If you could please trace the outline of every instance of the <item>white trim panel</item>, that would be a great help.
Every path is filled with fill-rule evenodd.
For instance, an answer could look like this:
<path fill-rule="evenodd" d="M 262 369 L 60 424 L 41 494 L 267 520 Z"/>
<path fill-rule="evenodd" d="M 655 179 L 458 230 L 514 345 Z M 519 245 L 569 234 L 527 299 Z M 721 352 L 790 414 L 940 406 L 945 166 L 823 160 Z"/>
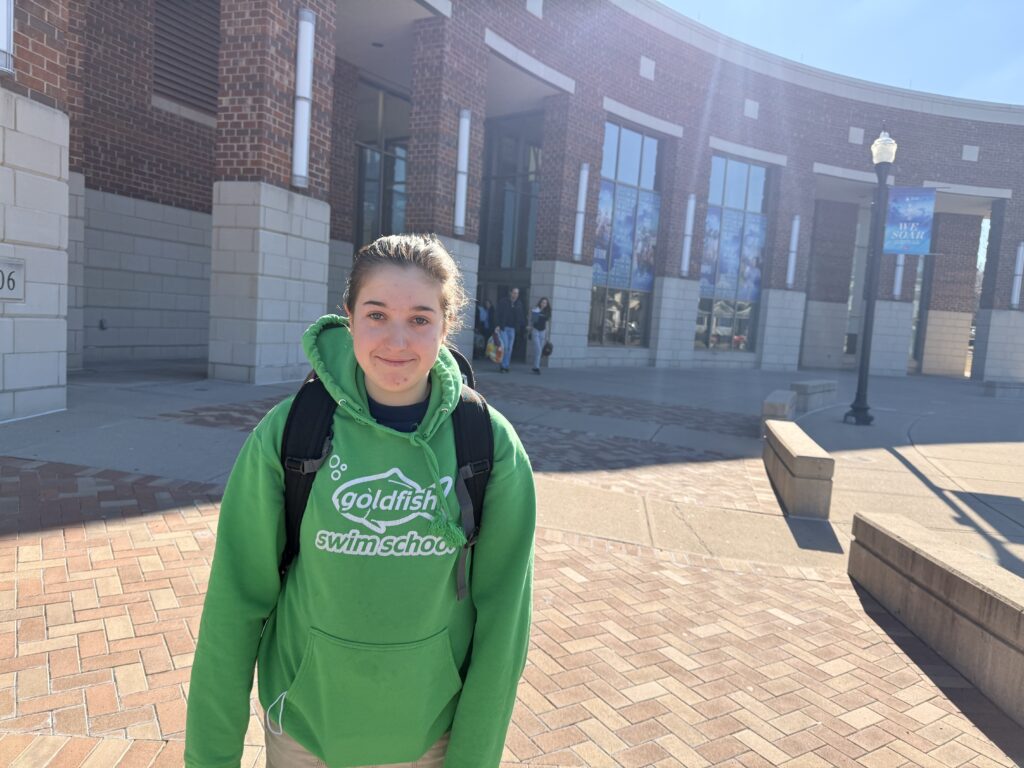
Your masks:
<path fill-rule="evenodd" d="M 485 29 L 484 39 L 486 44 L 492 51 L 519 68 L 555 87 L 570 94 L 575 94 L 575 80 L 550 67 L 511 43 L 490 29 Z"/>
<path fill-rule="evenodd" d="M 416 0 L 417 3 L 435 14 L 451 18 L 452 12 L 452 5 L 451 0 Z"/>
<path fill-rule="evenodd" d="M 923 187 L 936 189 L 947 194 L 970 196 L 984 198 L 1012 199 L 1012 189 L 983 187 L 959 184 L 953 184 L 937 181 L 926 180 L 922 184 Z"/>
<path fill-rule="evenodd" d="M 606 112 L 615 115 L 631 122 L 677 138 L 682 138 L 684 130 L 683 126 L 653 116 L 623 104 L 608 97 L 603 98 L 603 107 Z"/>
<path fill-rule="evenodd" d="M 709 146 L 713 149 L 760 162 L 786 167 L 788 160 L 788 156 L 732 142 L 711 135 L 709 139 Z"/>
<path fill-rule="evenodd" d="M 816 162 L 813 165 L 813 173 L 828 176 L 873 184 L 877 184 L 877 175 L 871 172 L 849 169 Z M 893 175 L 887 176 L 887 182 L 890 186 L 895 184 L 895 179 Z"/>
<path fill-rule="evenodd" d="M 723 60 L 782 81 L 840 97 L 895 108 L 961 119 L 1024 126 L 1024 106 L 955 98 L 892 87 L 844 76 L 801 64 L 747 45 L 719 33 L 665 6 L 656 0 L 608 0 L 611 4 L 658 30 Z"/>

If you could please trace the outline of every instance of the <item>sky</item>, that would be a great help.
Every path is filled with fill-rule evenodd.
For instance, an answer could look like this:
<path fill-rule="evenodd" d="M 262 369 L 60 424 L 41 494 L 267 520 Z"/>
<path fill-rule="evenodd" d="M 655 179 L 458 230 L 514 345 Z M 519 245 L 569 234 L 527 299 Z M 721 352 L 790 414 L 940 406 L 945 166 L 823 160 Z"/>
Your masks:
<path fill-rule="evenodd" d="M 789 59 L 840 74 L 893 86 L 968 99 L 1024 105 L 1024 49 L 1020 37 L 1024 24 L 1024 0 L 792 0 L 660 0 L 663 4 L 730 37 Z M 886 32 L 873 31 L 880 19 L 886 19 Z"/>

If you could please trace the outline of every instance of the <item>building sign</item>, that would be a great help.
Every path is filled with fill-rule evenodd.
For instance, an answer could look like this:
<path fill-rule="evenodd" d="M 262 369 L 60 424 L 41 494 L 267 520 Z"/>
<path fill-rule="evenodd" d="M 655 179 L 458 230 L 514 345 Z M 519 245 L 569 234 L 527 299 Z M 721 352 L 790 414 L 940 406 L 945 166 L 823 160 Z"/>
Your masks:
<path fill-rule="evenodd" d="M 21 302 L 25 300 L 25 263 L 21 260 L 2 259 L 0 263 L 0 301 L 17 301 Z"/>
<path fill-rule="evenodd" d="M 896 187 L 890 190 L 883 252 L 889 254 L 927 255 L 931 252 L 931 234 L 935 203 L 935 189 Z"/>

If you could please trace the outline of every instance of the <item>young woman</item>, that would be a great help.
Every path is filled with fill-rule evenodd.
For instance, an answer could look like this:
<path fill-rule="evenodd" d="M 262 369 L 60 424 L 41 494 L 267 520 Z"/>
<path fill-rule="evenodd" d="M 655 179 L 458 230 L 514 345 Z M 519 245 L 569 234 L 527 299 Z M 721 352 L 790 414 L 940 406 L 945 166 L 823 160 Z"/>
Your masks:
<path fill-rule="evenodd" d="M 435 237 L 394 235 L 378 239 L 357 253 L 345 297 L 346 317 L 324 316 L 307 331 L 302 342 L 314 370 L 338 403 L 333 422 L 333 453 L 316 476 L 302 523 L 300 553 L 282 580 L 277 569 L 284 544 L 282 433 L 291 398 L 272 409 L 250 435 L 237 460 L 222 501 L 214 556 L 189 689 L 185 758 L 187 768 L 239 766 L 247 724 L 254 663 L 258 664 L 269 768 L 343 767 L 385 764 L 485 768 L 498 767 L 527 649 L 530 623 L 535 496 L 531 466 L 514 429 L 491 407 L 495 456 L 470 573 L 470 599 L 456 599 L 457 562 L 464 538 L 454 486 L 456 463 L 451 413 L 461 397 L 460 369 L 443 343 L 456 328 L 465 300 L 457 265 Z"/>
<path fill-rule="evenodd" d="M 533 342 L 533 373 L 539 375 L 543 348 L 547 340 L 550 331 L 551 309 L 550 303 L 547 297 L 542 297 L 531 311 L 530 325 Z"/>

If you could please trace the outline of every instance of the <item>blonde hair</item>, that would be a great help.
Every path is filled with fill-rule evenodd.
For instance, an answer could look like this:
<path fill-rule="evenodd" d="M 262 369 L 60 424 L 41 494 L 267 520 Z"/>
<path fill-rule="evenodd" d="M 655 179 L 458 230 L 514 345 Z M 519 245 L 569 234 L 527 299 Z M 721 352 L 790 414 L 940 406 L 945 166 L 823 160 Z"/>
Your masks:
<path fill-rule="evenodd" d="M 401 234 L 381 237 L 361 248 L 355 256 L 353 266 L 348 279 L 343 301 L 346 310 L 350 311 L 368 275 L 379 266 L 418 267 L 439 285 L 441 292 L 441 308 L 445 323 L 446 338 L 458 333 L 463 323 L 463 311 L 469 301 L 463 286 L 461 273 L 457 264 L 437 237 L 432 234 Z"/>

